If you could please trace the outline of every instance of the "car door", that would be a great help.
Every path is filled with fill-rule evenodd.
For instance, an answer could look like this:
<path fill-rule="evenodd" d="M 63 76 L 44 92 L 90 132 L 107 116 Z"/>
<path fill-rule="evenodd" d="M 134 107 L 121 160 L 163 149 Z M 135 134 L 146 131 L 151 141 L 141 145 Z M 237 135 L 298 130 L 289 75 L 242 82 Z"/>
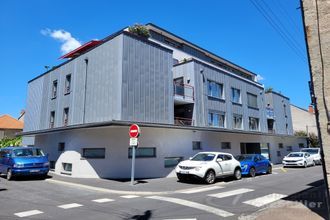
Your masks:
<path fill-rule="evenodd" d="M 3 150 L 0 150 L 0 173 L 3 173 L 4 172 L 3 168 L 3 164 L 1 163 L 3 163 L 3 159 L 4 155 Z"/>
<path fill-rule="evenodd" d="M 223 160 L 220 162 L 218 162 L 222 170 L 222 174 L 225 175 L 230 174 L 231 172 L 231 165 L 230 160 L 227 159 L 229 159 L 226 154 L 220 154 L 219 153 L 218 158 L 220 158 Z"/>
<path fill-rule="evenodd" d="M 264 168 L 263 161 L 261 159 L 259 155 L 255 155 L 254 158 L 254 160 L 257 174 L 258 173 L 263 172 Z"/>
<path fill-rule="evenodd" d="M 262 166 L 262 172 L 267 172 L 269 163 L 269 160 L 265 157 L 263 155 L 259 155 L 261 160 Z"/>
<path fill-rule="evenodd" d="M 313 157 L 308 153 L 307 152 L 305 156 L 306 156 L 307 163 L 308 165 L 312 165 L 313 163 Z"/>

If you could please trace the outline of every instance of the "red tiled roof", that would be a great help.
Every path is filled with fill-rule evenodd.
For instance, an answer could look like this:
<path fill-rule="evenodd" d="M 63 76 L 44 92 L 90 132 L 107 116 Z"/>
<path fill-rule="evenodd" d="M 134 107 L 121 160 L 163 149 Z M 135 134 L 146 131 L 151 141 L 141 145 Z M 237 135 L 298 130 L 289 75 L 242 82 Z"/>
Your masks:
<path fill-rule="evenodd" d="M 2 115 L 4 116 L 0 116 L 0 129 L 23 129 L 24 123 L 8 115 Z"/>

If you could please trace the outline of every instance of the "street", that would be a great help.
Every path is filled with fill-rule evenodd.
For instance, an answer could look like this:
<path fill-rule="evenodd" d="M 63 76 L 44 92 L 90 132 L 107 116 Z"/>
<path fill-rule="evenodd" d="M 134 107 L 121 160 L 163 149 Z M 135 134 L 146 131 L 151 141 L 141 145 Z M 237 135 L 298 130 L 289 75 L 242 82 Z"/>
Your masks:
<path fill-rule="evenodd" d="M 206 185 L 199 183 L 179 183 L 176 178 L 167 178 L 155 180 L 145 180 L 142 192 L 138 186 L 131 186 L 124 181 L 112 186 L 110 180 L 107 188 L 112 190 L 106 191 L 105 187 L 93 186 L 93 182 L 97 183 L 99 180 L 77 182 L 68 177 L 63 177 L 59 179 L 54 176 L 46 180 L 30 179 L 20 179 L 8 182 L 5 178 L 0 178 L 0 219 L 80 219 L 91 219 L 95 220 L 110 219 L 196 219 L 200 220 L 225 219 L 242 219 L 273 203 L 281 200 L 299 200 L 298 193 L 305 190 L 322 184 L 322 173 L 321 166 L 305 168 L 292 168 L 284 169 L 280 167 L 274 169 L 273 174 L 269 175 L 260 175 L 254 178 L 246 177 L 239 181 L 229 180 L 218 180 L 214 185 Z M 297 201 L 310 208 L 325 209 L 321 192 L 313 204 L 309 201 Z M 89 187 L 84 187 L 87 182 Z M 167 190 L 170 185 L 172 190 Z M 71 183 L 65 184 L 66 180 Z"/>

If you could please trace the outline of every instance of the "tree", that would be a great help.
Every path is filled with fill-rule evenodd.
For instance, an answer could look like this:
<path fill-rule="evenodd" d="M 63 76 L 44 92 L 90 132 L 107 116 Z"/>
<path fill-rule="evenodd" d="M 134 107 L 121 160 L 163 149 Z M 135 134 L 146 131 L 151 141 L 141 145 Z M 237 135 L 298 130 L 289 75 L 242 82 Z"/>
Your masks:
<path fill-rule="evenodd" d="M 306 137 L 310 147 L 319 147 L 319 142 L 318 137 L 315 133 L 311 132 L 307 134 L 307 133 L 308 132 L 300 130 L 302 131 L 297 131 L 293 134 L 296 136 L 302 137 Z"/>
<path fill-rule="evenodd" d="M 265 89 L 265 93 L 268 93 L 273 91 L 273 88 L 272 87 L 268 87 Z"/>
<path fill-rule="evenodd" d="M 21 146 L 22 144 L 22 137 L 20 136 L 21 137 L 10 138 L 6 137 L 0 140 L 0 148 L 11 146 Z"/>
<path fill-rule="evenodd" d="M 143 25 L 139 24 L 135 24 L 135 25 L 129 27 L 128 30 L 129 32 L 137 35 L 142 37 L 149 38 L 150 36 L 149 30 Z"/>

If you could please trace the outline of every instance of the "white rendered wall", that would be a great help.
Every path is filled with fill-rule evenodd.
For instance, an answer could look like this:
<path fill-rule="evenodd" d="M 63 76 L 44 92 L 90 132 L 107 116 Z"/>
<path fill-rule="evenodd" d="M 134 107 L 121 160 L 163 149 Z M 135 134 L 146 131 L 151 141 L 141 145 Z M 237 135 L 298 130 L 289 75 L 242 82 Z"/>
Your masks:
<path fill-rule="evenodd" d="M 77 177 L 96 178 L 100 177 L 119 178 L 129 178 L 131 170 L 131 159 L 128 159 L 128 148 L 129 146 L 128 127 L 110 127 L 104 128 L 82 129 L 52 134 L 36 136 L 36 146 L 43 148 L 46 153 L 49 153 L 49 160 L 57 160 L 55 172 L 59 174 L 63 172 L 62 163 L 72 163 L 72 177 Z M 156 147 L 156 158 L 136 158 L 135 178 L 156 177 L 168 176 L 174 168 L 164 168 L 164 157 L 177 157 L 182 156 L 187 159 L 200 151 L 192 150 L 192 141 L 201 141 L 202 151 L 221 151 L 231 153 L 235 155 L 240 154 L 240 142 L 263 143 L 270 143 L 271 155 L 273 163 L 281 162 L 281 157 L 285 156 L 288 152 L 285 146 L 292 146 L 294 151 L 298 150 L 298 143 L 306 143 L 305 139 L 294 137 L 287 137 L 252 135 L 217 132 L 176 129 L 154 128 L 142 128 L 142 134 L 139 139 L 139 147 Z M 105 159 L 86 159 L 82 158 L 82 148 L 106 148 L 106 152 Z M 231 142 L 231 150 L 225 150 L 221 149 L 221 142 Z M 280 158 L 277 157 L 278 143 L 283 143 L 284 147 Z M 65 152 L 58 152 L 58 142 L 65 142 Z"/>

